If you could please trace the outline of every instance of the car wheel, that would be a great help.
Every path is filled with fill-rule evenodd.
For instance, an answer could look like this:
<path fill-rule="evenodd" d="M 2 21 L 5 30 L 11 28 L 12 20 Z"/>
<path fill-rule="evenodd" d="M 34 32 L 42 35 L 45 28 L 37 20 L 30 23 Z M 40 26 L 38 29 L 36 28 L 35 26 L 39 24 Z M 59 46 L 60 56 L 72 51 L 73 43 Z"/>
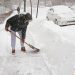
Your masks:
<path fill-rule="evenodd" d="M 58 25 L 58 20 L 56 19 L 55 18 L 54 23 Z"/>
<path fill-rule="evenodd" d="M 48 19 L 50 18 L 46 17 L 47 20 L 50 20 Z"/>

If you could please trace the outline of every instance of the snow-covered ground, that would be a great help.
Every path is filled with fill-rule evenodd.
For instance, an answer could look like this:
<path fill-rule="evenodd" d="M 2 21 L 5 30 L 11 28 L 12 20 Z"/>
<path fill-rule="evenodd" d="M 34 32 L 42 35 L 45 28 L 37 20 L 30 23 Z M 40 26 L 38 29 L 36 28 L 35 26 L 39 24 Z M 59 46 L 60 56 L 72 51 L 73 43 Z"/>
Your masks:
<path fill-rule="evenodd" d="M 19 41 L 17 38 L 16 50 L 16 54 L 14 55 L 11 54 L 10 39 L 10 35 L 9 31 L 8 34 L 4 29 L 4 27 L 5 23 L 0 25 L 0 40 L 1 38 L 0 43 L 0 75 L 75 75 L 75 41 L 74 43 L 75 39 L 75 26 L 59 27 L 61 26 L 56 25 L 51 21 L 47 21 L 45 17 L 46 17 L 46 15 L 48 8 L 42 7 L 44 8 L 39 8 L 39 12 L 37 20 L 35 17 L 36 15 L 36 10 L 34 7 L 33 12 L 33 20 L 29 25 L 27 30 L 27 34 L 26 41 L 31 44 L 40 49 L 41 50 L 40 53 L 36 54 L 34 54 L 30 53 L 31 49 L 27 46 L 26 45 L 27 53 L 22 53 L 20 50 L 20 46 Z M 12 15 L 13 15 L 16 13 L 14 12 Z M 28 8 L 27 11 L 30 11 Z"/>

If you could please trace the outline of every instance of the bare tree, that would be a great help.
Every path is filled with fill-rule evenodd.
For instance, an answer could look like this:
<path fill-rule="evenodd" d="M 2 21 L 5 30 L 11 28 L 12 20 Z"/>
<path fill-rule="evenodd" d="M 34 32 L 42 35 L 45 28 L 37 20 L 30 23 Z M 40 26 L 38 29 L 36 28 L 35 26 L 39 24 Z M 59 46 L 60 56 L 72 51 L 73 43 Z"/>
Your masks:
<path fill-rule="evenodd" d="M 26 0 L 24 0 L 24 12 L 26 12 Z"/>
<path fill-rule="evenodd" d="M 38 0 L 37 7 L 36 17 L 37 19 L 38 14 L 38 10 L 39 4 L 39 0 Z"/>
<path fill-rule="evenodd" d="M 30 0 L 31 12 L 31 17 L 32 15 L 32 1 Z"/>

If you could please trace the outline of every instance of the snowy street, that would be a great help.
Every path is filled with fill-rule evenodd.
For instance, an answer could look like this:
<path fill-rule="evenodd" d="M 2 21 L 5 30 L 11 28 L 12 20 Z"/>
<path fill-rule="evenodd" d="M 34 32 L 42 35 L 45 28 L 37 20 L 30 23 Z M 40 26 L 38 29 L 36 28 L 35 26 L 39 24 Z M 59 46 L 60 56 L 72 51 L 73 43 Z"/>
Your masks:
<path fill-rule="evenodd" d="M 12 56 L 14 55 L 3 56 L 5 57 L 0 57 L 0 75 L 39 75 L 37 74 L 42 75 L 51 75 L 50 72 L 47 67 L 43 59 L 40 55 L 41 54 L 27 54 L 21 53 L 17 55 Z"/>
<path fill-rule="evenodd" d="M 1 52 L 0 53 L 0 75 L 52 75 L 52 73 L 48 67 L 49 66 L 45 63 L 47 62 L 44 58 L 44 54 L 40 52 L 41 53 L 34 53 L 30 52 L 33 50 L 31 49 L 26 47 L 27 49 L 27 53 L 24 53 L 20 51 L 20 48 L 19 39 L 17 39 L 17 44 L 19 44 L 15 47 L 17 47 L 16 50 L 16 54 L 14 55 L 11 54 L 10 39 L 10 33 L 5 31 L 4 29 L 4 25 L 2 23 L 3 27 L 2 25 L 0 31 L 1 36 L 0 39 L 3 39 L 1 40 L 0 41 L 1 43 L 2 41 L 0 48 Z M 27 37 L 28 41 L 33 44 L 34 44 L 34 42 L 31 36 L 31 35 L 28 34 Z M 30 35 L 31 38 L 29 38 Z"/>

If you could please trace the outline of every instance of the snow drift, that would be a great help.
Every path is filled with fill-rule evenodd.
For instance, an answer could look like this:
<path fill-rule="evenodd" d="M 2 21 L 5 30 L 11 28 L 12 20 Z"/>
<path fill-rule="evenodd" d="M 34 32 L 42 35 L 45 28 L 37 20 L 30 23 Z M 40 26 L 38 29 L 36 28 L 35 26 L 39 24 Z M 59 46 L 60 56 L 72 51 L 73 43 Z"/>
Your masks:
<path fill-rule="evenodd" d="M 73 69 L 74 71 L 73 67 L 75 62 L 74 55 L 75 51 L 73 50 L 75 50 L 75 46 L 66 38 L 65 39 L 64 34 L 61 28 L 62 27 L 60 27 L 56 25 L 52 22 L 50 21 L 51 22 L 44 20 L 37 20 L 39 19 L 35 20 L 30 24 L 32 25 L 29 25 L 28 30 L 32 35 L 35 42 L 35 46 L 36 46 L 41 49 L 42 52 L 46 53 L 46 54 L 48 58 L 49 63 L 54 66 L 54 70 L 56 73 L 56 75 L 73 75 Z"/>

